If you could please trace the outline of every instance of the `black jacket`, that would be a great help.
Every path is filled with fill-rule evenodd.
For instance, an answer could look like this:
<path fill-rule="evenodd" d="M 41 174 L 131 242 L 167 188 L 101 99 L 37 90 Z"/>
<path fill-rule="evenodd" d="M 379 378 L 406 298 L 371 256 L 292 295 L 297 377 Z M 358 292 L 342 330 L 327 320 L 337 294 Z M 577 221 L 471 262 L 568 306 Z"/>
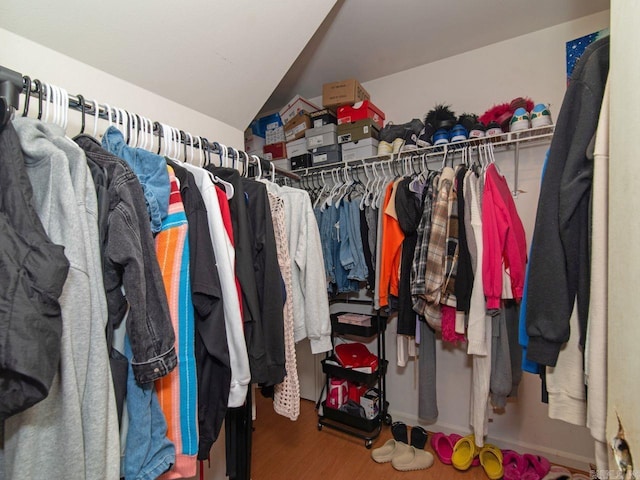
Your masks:
<path fill-rule="evenodd" d="M 555 366 L 562 344 L 568 340 L 570 332 L 569 321 L 576 299 L 580 328 L 580 345 L 585 345 L 589 299 L 590 277 L 590 217 L 589 208 L 592 187 L 593 165 L 587 154 L 587 148 L 595 134 L 609 68 L 609 37 L 605 37 L 589 46 L 578 62 L 565 95 L 550 148 L 547 165 L 541 187 L 530 258 L 526 318 L 527 332 L 530 338 L 527 353 L 527 359 L 544 365 Z"/>
<path fill-rule="evenodd" d="M 51 243 L 31 203 L 32 188 L 25 170 L 25 166 L 17 135 L 12 125 L 8 123 L 0 133 L 0 277 L 2 284 L 0 297 L 0 425 L 3 420 L 28 408 L 46 397 L 59 365 L 62 329 L 61 309 L 58 300 L 63 288 L 69 269 L 69 263 L 65 257 L 63 247 Z"/>
<path fill-rule="evenodd" d="M 212 444 L 216 441 L 226 414 L 231 380 L 231 370 L 224 315 L 220 281 L 217 268 L 215 255 L 211 241 L 206 207 L 192 174 L 175 162 L 168 160 L 168 164 L 171 165 L 180 184 L 180 190 L 189 226 L 190 275 L 196 327 L 195 344 L 195 352 L 198 382 L 198 406 L 199 444 L 198 459 L 203 460 L 208 458 Z"/>
<path fill-rule="evenodd" d="M 137 381 L 142 384 L 154 381 L 170 372 L 176 366 L 175 337 L 163 282 L 157 258 L 143 191 L 136 175 L 124 161 L 104 150 L 94 138 L 81 134 L 75 140 L 90 160 L 105 169 L 108 177 L 109 212 L 106 239 L 104 277 L 109 319 L 114 328 L 119 325 L 129 307 L 127 319 L 127 332 L 131 341 L 135 362 L 131 365 Z M 121 286 L 125 287 L 126 299 L 122 292 Z"/>
<path fill-rule="evenodd" d="M 259 383 L 266 386 L 276 385 L 284 380 L 285 374 L 284 315 L 283 282 L 278 262 L 276 242 L 269 200 L 265 184 L 243 178 L 242 183 L 248 198 L 248 212 L 253 234 L 252 240 L 254 252 L 254 268 L 260 308 L 261 325 L 254 330 L 254 336 L 261 335 L 262 339 L 254 339 L 253 344 L 259 343 L 264 353 L 263 357 L 256 360 L 265 365 L 265 376 Z"/>

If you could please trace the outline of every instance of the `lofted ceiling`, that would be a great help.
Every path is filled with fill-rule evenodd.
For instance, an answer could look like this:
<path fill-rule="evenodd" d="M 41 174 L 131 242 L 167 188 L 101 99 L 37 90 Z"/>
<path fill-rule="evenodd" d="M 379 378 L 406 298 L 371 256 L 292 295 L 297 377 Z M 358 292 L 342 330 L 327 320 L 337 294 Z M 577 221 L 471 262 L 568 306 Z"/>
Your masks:
<path fill-rule="evenodd" d="M 364 82 L 604 10 L 609 9 L 609 0 L 458 0 L 454 2 L 441 0 L 276 0 L 265 2 L 253 0 L 183 0 L 179 2 L 164 0 L 113 0 L 100 4 L 84 0 L 31 0 L 28 5 L 23 2 L 1 2 L 0 14 L 1 27 L 243 130 L 258 112 L 279 108 L 297 93 L 310 98 L 320 95 L 323 83 L 350 78 Z"/>

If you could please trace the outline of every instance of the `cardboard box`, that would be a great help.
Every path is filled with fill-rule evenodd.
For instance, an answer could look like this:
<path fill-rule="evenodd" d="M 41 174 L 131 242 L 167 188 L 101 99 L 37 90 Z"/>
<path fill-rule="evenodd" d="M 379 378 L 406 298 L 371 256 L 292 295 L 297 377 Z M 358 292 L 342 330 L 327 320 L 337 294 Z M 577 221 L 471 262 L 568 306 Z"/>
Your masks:
<path fill-rule="evenodd" d="M 371 137 L 352 142 L 342 144 L 342 161 L 350 161 L 358 159 L 363 159 L 377 156 L 378 146 L 379 141 Z"/>
<path fill-rule="evenodd" d="M 269 160 L 274 160 L 284 158 L 286 158 L 286 144 L 283 142 L 272 144 L 268 144 L 263 147 L 263 154 L 264 159 Z"/>
<path fill-rule="evenodd" d="M 371 138 L 378 139 L 380 129 L 377 123 L 374 122 L 373 119 L 368 118 L 352 123 L 345 123 L 338 126 L 337 131 L 338 143 L 343 144 L 341 143 L 355 142 L 367 138 Z"/>
<path fill-rule="evenodd" d="M 312 128 L 318 128 L 328 124 L 337 124 L 337 119 L 334 112 L 328 109 L 322 109 L 310 113 Z"/>
<path fill-rule="evenodd" d="M 374 389 L 369 389 L 365 394 L 361 396 L 360 401 L 360 405 L 365 409 L 365 415 L 367 419 L 371 420 L 376 418 L 380 411 L 380 399 L 378 391 Z"/>
<path fill-rule="evenodd" d="M 307 149 L 309 150 L 330 145 L 337 144 L 337 126 L 334 124 L 328 124 L 321 127 L 309 129 L 305 131 L 305 135 L 307 143 Z"/>
<path fill-rule="evenodd" d="M 267 129 L 265 135 L 265 142 L 267 145 L 284 142 L 285 141 L 284 126 L 278 126 L 278 127 Z"/>
<path fill-rule="evenodd" d="M 295 115 L 292 119 L 288 121 L 284 127 L 285 139 L 288 142 L 299 139 L 305 137 L 305 131 L 311 127 L 311 121 L 309 115 L 303 112 L 298 113 L 300 114 Z"/>
<path fill-rule="evenodd" d="M 290 159 L 291 157 L 303 155 L 308 153 L 306 138 L 301 138 L 287 143 L 287 153 Z"/>
<path fill-rule="evenodd" d="M 299 112 L 304 112 L 309 113 L 319 109 L 319 107 L 309 101 L 300 95 L 297 95 L 292 99 L 280 110 L 279 114 L 283 124 L 285 124 L 295 117 Z"/>
<path fill-rule="evenodd" d="M 307 153 L 300 155 L 294 156 L 290 156 L 290 166 L 291 170 L 295 170 L 307 168 L 313 166 L 313 155 L 307 152 Z"/>
<path fill-rule="evenodd" d="M 263 147 L 265 146 L 266 142 L 265 138 L 254 135 L 250 135 L 249 137 L 245 137 L 245 142 L 244 149 L 246 153 L 250 154 L 262 155 L 263 151 Z"/>
<path fill-rule="evenodd" d="M 340 146 L 337 144 L 330 145 L 321 147 L 311 150 L 313 157 L 313 166 L 328 164 L 337 163 L 341 162 L 341 153 Z"/>
<path fill-rule="evenodd" d="M 338 107 L 344 105 L 351 105 L 357 102 L 370 99 L 370 95 L 355 78 L 342 81 L 329 83 L 323 85 L 323 107 L 332 108 Z"/>
<path fill-rule="evenodd" d="M 362 119 L 371 118 L 378 124 L 380 129 L 383 127 L 384 123 L 385 115 L 381 110 L 368 100 L 364 100 L 351 106 L 349 105 L 338 108 L 337 113 L 338 125 L 346 123 L 352 123 Z"/>

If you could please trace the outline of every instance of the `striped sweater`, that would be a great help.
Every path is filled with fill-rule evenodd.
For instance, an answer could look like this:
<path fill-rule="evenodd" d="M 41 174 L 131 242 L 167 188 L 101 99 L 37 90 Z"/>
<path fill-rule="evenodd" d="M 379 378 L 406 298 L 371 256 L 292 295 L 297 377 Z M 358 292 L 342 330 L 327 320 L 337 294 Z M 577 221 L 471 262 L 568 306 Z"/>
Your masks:
<path fill-rule="evenodd" d="M 162 274 L 176 339 L 175 347 L 178 358 L 178 367 L 156 382 L 157 391 L 159 402 L 166 419 L 168 428 L 167 435 L 176 447 L 176 462 L 170 470 L 160 478 L 165 479 L 186 478 L 196 476 L 196 457 L 198 450 L 197 405 L 197 385 L 194 343 L 194 318 L 189 271 L 189 257 L 188 226 L 177 179 L 172 168 L 168 166 L 171 189 L 168 214 L 163 221 L 161 230 L 156 237 L 156 251 Z"/>

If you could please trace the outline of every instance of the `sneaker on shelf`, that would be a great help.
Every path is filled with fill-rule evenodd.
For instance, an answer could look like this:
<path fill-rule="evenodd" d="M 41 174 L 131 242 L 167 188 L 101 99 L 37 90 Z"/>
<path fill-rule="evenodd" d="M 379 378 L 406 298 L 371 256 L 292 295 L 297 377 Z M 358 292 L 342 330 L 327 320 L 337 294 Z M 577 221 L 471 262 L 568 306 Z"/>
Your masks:
<path fill-rule="evenodd" d="M 418 146 L 417 145 L 418 135 L 412 131 L 408 131 L 405 139 L 400 151 L 404 152 L 405 151 L 410 151 L 417 150 Z"/>
<path fill-rule="evenodd" d="M 432 145 L 432 137 L 435 131 L 435 129 L 431 124 L 427 123 L 424 127 L 419 133 L 417 137 L 416 143 L 418 148 L 424 148 L 428 147 Z"/>
<path fill-rule="evenodd" d="M 445 129 L 439 129 L 434 132 L 432 139 L 433 141 L 433 145 L 440 145 L 449 143 L 449 131 Z"/>
<path fill-rule="evenodd" d="M 401 137 L 397 137 L 392 143 L 392 153 L 395 154 L 399 153 L 403 148 L 405 144 L 405 139 Z"/>
<path fill-rule="evenodd" d="M 378 148 L 377 155 L 389 155 L 393 153 L 393 144 L 383 140 L 380 140 L 378 144 Z"/>
<path fill-rule="evenodd" d="M 487 125 L 486 130 L 486 136 L 493 136 L 498 135 L 503 133 L 503 131 L 500 125 L 497 121 L 492 121 Z"/>
<path fill-rule="evenodd" d="M 548 126 L 552 124 L 552 120 L 550 112 L 547 106 L 543 104 L 538 104 L 530 111 L 530 116 L 531 126 L 534 128 L 539 127 Z"/>
<path fill-rule="evenodd" d="M 486 133 L 486 126 L 479 121 L 477 121 L 471 128 L 469 131 L 469 138 L 471 139 L 478 138 L 482 138 L 484 137 Z"/>
<path fill-rule="evenodd" d="M 466 140 L 468 137 L 468 132 L 466 128 L 462 124 L 458 123 L 453 127 L 449 133 L 450 137 L 449 138 L 450 142 L 458 142 Z"/>
<path fill-rule="evenodd" d="M 531 124 L 530 123 L 529 114 L 524 108 L 520 107 L 515 110 L 513 115 L 509 124 L 509 131 L 513 132 L 525 130 L 530 128 Z"/>

